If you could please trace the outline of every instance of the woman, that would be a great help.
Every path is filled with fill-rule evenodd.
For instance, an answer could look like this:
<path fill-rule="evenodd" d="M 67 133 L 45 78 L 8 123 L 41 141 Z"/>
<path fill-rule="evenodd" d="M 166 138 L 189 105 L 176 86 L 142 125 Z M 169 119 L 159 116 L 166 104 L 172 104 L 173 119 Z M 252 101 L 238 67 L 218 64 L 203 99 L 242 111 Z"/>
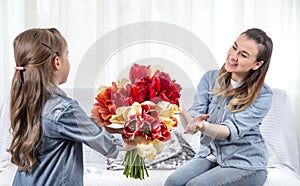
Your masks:
<path fill-rule="evenodd" d="M 273 44 L 271 39 L 267 36 L 265 32 L 257 28 L 253 28 L 242 33 L 237 39 L 229 50 L 227 55 L 226 62 L 219 71 L 215 70 L 207 72 L 202 78 L 197 88 L 192 107 L 189 110 L 189 115 L 184 109 L 180 117 L 187 119 L 191 114 L 192 118 L 185 127 L 185 133 L 194 133 L 199 130 L 201 133 L 201 143 L 204 147 L 196 155 L 193 159 L 172 173 L 165 181 L 165 186 L 188 185 L 222 185 L 239 186 L 251 185 L 256 186 L 263 185 L 267 176 L 267 166 L 268 158 L 267 149 L 260 131 L 260 125 L 264 117 L 271 107 L 272 95 L 272 91 L 264 82 L 265 77 L 268 70 L 272 53 Z"/>

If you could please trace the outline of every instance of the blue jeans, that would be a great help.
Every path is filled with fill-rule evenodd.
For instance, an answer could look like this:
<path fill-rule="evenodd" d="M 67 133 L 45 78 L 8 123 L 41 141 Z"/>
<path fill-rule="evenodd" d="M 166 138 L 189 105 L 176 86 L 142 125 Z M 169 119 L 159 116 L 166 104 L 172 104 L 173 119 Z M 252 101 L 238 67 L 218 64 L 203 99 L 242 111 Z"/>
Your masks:
<path fill-rule="evenodd" d="M 225 168 L 221 167 L 216 163 L 210 161 L 205 158 L 194 158 L 181 167 L 174 171 L 165 181 L 164 186 L 225 186 L 259 186 L 263 185 L 267 177 L 267 170 L 247 170 L 235 168 Z"/>

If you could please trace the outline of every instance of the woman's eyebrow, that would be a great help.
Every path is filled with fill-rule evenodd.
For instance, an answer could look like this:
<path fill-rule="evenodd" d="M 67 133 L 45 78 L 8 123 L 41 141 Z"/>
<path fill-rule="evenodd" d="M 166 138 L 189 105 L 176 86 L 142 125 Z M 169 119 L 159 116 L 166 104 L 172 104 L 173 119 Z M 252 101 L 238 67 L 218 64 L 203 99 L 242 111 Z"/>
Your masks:
<path fill-rule="evenodd" d="M 241 52 L 249 56 L 250 56 L 250 55 L 247 51 L 243 50 Z M 237 42 L 234 42 L 234 47 L 235 45 L 238 49 L 238 45 Z"/>

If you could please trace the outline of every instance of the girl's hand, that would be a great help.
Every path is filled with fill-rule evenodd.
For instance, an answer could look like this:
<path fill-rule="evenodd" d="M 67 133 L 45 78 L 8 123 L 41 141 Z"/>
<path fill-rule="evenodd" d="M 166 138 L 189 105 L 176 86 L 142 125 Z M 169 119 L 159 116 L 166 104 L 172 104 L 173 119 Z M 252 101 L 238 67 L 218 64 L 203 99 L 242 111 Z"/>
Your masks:
<path fill-rule="evenodd" d="M 205 129 L 205 120 L 211 117 L 210 116 L 209 114 L 203 114 L 205 115 L 201 115 L 194 118 L 189 122 L 188 123 L 185 129 L 184 133 L 191 134 L 193 134 L 197 132 L 198 131 L 199 131 L 203 132 Z"/>
<path fill-rule="evenodd" d="M 117 128 L 105 127 L 106 131 L 107 131 L 112 134 L 115 134 L 113 133 L 118 134 L 123 134 L 124 132 L 123 128 Z"/>
<path fill-rule="evenodd" d="M 124 143 L 123 147 L 119 150 L 124 151 L 128 151 L 133 150 L 137 148 L 137 141 L 135 140 L 131 140 L 133 139 L 127 138 L 123 133 L 122 136 Z"/>

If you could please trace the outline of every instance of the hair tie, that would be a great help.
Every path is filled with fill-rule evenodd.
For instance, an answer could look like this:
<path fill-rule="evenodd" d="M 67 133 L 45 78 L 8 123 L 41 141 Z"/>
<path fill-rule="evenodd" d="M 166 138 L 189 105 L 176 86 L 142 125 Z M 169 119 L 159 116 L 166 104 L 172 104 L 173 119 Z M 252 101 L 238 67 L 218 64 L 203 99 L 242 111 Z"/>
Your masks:
<path fill-rule="evenodd" d="M 14 70 L 18 71 L 22 71 L 25 70 L 25 67 L 20 66 L 16 66 L 15 68 L 14 66 Z"/>

